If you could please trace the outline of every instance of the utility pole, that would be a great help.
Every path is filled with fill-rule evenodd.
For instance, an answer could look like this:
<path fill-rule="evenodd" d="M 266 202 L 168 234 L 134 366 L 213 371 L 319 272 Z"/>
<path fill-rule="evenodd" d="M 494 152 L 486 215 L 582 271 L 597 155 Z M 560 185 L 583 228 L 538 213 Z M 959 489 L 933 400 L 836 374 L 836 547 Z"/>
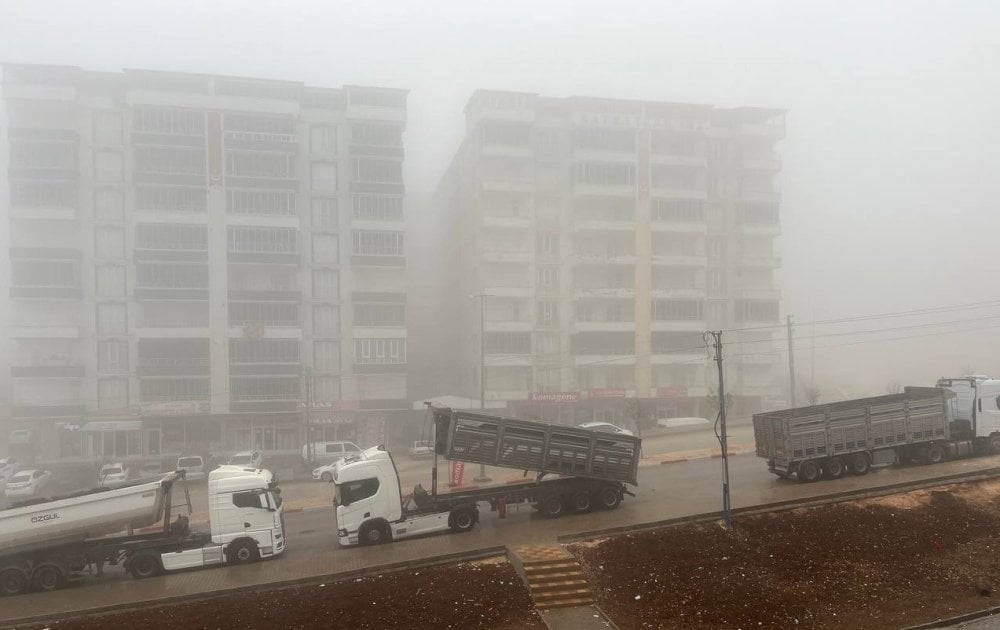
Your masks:
<path fill-rule="evenodd" d="M 479 298 L 480 314 L 480 368 L 479 373 L 480 395 L 480 406 L 481 412 L 485 413 L 485 318 L 485 294 L 480 294 L 474 297 Z M 492 480 L 487 476 L 485 464 L 480 464 L 479 476 L 473 479 L 477 482 L 488 482 Z"/>
<path fill-rule="evenodd" d="M 722 330 L 706 333 L 713 337 L 715 350 L 715 360 L 717 364 L 719 386 L 718 390 L 719 398 L 719 433 L 718 438 L 720 443 L 723 465 L 723 485 L 722 489 L 723 499 L 723 517 L 726 528 L 732 529 L 732 520 L 730 498 L 730 492 L 727 437 L 726 394 L 724 386 L 724 378 L 722 352 Z"/>
<path fill-rule="evenodd" d="M 794 367 L 793 336 L 792 316 L 787 314 L 786 318 L 788 353 L 790 391 L 790 397 L 791 407 L 794 408 L 797 406 L 796 401 L 795 369 Z"/>
<path fill-rule="evenodd" d="M 312 428 L 312 415 L 314 403 L 313 400 L 313 376 L 311 366 L 306 366 L 305 374 L 306 409 L 305 414 L 306 428 L 305 432 L 307 456 L 310 462 L 315 462 L 315 445 L 313 441 Z"/>

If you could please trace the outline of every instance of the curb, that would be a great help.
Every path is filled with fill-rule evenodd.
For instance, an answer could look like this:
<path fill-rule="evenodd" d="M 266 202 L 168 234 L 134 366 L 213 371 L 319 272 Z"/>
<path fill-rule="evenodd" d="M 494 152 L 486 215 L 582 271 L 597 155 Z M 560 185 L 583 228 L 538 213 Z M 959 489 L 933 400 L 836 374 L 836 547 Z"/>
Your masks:
<path fill-rule="evenodd" d="M 992 616 L 1000 612 L 1000 606 L 996 606 L 989 608 L 948 618 L 941 619 L 922 624 L 905 627 L 901 630 L 928 630 L 942 628 L 949 628 L 961 623 L 972 621 Z"/>
<path fill-rule="evenodd" d="M 500 556 L 506 557 L 506 546 L 500 545 L 472 550 L 349 570 L 336 573 L 296 578 L 261 584 L 227 588 L 193 594 L 175 595 L 136 602 L 132 602 L 82 609 L 60 614 L 40 615 L 0 620 L 0 629 L 11 629 L 28 624 L 71 620 L 86 617 L 143 608 L 157 607 L 182 602 L 200 601 L 250 591 L 271 591 L 314 584 L 342 582 L 353 579 L 445 564 L 478 560 Z"/>

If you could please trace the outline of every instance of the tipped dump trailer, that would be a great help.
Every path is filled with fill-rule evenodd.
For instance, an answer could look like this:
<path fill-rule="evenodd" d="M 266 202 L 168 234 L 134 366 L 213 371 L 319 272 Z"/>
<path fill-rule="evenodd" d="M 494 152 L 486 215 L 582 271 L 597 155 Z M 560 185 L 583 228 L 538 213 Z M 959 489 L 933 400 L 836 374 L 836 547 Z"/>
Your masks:
<path fill-rule="evenodd" d="M 447 530 L 458 532 L 471 530 L 479 519 L 478 503 L 486 503 L 503 518 L 508 504 L 529 503 L 547 517 L 587 512 L 595 508 L 608 510 L 617 508 L 628 490 L 625 484 L 636 485 L 641 440 L 633 436 L 598 432 L 571 427 L 440 408 L 432 410 L 435 432 L 431 491 L 418 484 L 407 498 L 402 498 L 398 473 L 391 454 L 382 447 L 369 448 L 360 455 L 340 462 L 335 469 L 338 539 L 341 545 L 374 544 Z M 487 465 L 525 471 L 525 479 L 514 482 L 455 489 L 439 493 L 437 479 L 437 459 L 440 455 L 456 462 Z"/>
<path fill-rule="evenodd" d="M 814 481 L 822 477 L 837 479 L 848 472 L 859 475 L 867 473 L 871 467 L 913 461 L 936 463 L 950 457 L 962 457 L 985 452 L 1000 452 L 1000 381 L 981 377 L 967 377 L 958 379 L 940 379 L 937 387 L 906 387 L 902 393 L 757 414 L 753 418 L 757 456 L 767 460 L 769 471 L 784 478 L 794 476 L 801 481 Z"/>
<path fill-rule="evenodd" d="M 284 522 L 277 480 L 267 471 L 226 466 L 210 472 L 208 490 L 210 532 L 191 532 L 187 516 L 180 515 L 172 522 L 175 489 L 181 485 L 188 514 L 191 508 L 182 472 L 170 472 L 155 480 L 141 480 L 113 489 L 96 489 L 45 501 L 32 501 L 0 511 L 0 595 L 14 595 L 32 590 L 49 591 L 63 587 L 73 576 L 94 567 L 100 577 L 105 564 L 122 566 L 135 578 L 151 577 L 164 571 L 226 563 L 239 563 L 277 555 L 284 551 Z"/>

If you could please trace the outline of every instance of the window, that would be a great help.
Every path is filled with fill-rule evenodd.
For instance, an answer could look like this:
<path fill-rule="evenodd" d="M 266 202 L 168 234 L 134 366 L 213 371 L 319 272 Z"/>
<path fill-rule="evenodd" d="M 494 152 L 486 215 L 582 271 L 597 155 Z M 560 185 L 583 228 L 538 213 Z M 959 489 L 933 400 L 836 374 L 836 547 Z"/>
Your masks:
<path fill-rule="evenodd" d="M 298 324 L 298 311 L 299 305 L 296 303 L 276 302 L 230 302 L 228 309 L 228 317 L 230 326 L 240 326 L 250 323 L 259 323 L 266 326 L 294 326 Z"/>
<path fill-rule="evenodd" d="M 17 168 L 76 170 L 76 145 L 68 143 L 32 142 L 12 141 L 10 147 L 10 165 Z"/>
<path fill-rule="evenodd" d="M 254 490 L 234 493 L 232 496 L 233 505 L 238 508 L 249 508 L 268 509 L 269 507 L 266 496 L 262 491 Z"/>
<path fill-rule="evenodd" d="M 242 113 L 227 113 L 224 118 L 223 127 L 228 132 L 245 132 L 257 134 L 267 134 L 290 135 L 294 133 L 294 121 L 289 117 L 264 114 Z M 240 88 L 253 87 L 247 92 L 241 89 L 230 93 L 236 95 L 268 97 L 258 91 L 259 87 L 265 90 L 274 86 L 246 83 Z M 227 92 L 219 89 L 223 82 L 216 80 L 216 91 L 221 94 Z M 234 82 L 226 82 L 226 86 L 233 86 Z"/>
<path fill-rule="evenodd" d="M 99 297 L 121 297 L 125 295 L 126 287 L 126 270 L 124 266 L 110 265 L 99 265 L 95 267 L 95 273 L 96 295 Z"/>
<path fill-rule="evenodd" d="M 30 207 L 54 207 L 71 208 L 77 206 L 77 192 L 75 184 L 50 181 L 37 182 L 33 181 L 10 181 L 10 199 L 12 205 Z"/>
<path fill-rule="evenodd" d="M 488 354 L 517 354 L 526 355 L 531 353 L 531 333 L 527 332 L 485 332 L 485 349 Z"/>
<path fill-rule="evenodd" d="M 259 227 L 243 226 L 229 226 L 227 230 L 227 250 L 231 253 L 297 253 L 297 230 L 293 228 Z"/>
<path fill-rule="evenodd" d="M 654 165 L 651 170 L 651 181 L 653 188 L 691 190 L 701 190 L 704 186 L 703 174 L 698 169 L 670 166 Z"/>
<path fill-rule="evenodd" d="M 357 231 L 353 231 L 353 245 L 352 254 L 357 255 L 382 256 L 404 256 L 405 233 L 397 231 Z"/>
<path fill-rule="evenodd" d="M 741 300 L 735 302 L 735 321 L 739 323 L 742 322 L 754 321 L 769 322 L 778 321 L 779 310 L 777 302 L 771 301 Z"/>
<path fill-rule="evenodd" d="M 726 248 L 725 237 L 719 236 L 711 236 L 706 239 L 708 258 L 714 260 L 720 260 L 725 258 Z"/>
<path fill-rule="evenodd" d="M 558 302 L 548 300 L 544 300 L 537 303 L 537 324 L 547 326 L 554 326 L 559 324 Z"/>
<path fill-rule="evenodd" d="M 370 158 L 354 158 L 353 163 L 353 175 L 355 180 L 359 182 L 382 183 L 402 183 L 402 162 L 398 160 L 390 160 Z"/>
<path fill-rule="evenodd" d="M 337 263 L 339 259 L 339 239 L 336 235 L 324 234 L 314 234 L 312 251 L 313 255 L 313 262 L 318 263 Z"/>
<path fill-rule="evenodd" d="M 314 366 L 316 370 L 331 371 L 336 371 L 340 369 L 340 343 L 336 341 L 315 341 L 313 349 L 314 361 Z"/>
<path fill-rule="evenodd" d="M 609 127 L 577 127 L 574 131 L 574 144 L 576 148 L 597 150 L 634 152 L 636 146 L 635 131 L 629 128 Z"/>
<path fill-rule="evenodd" d="M 207 196 L 205 188 L 191 188 L 168 186 L 138 186 L 136 190 L 136 210 L 176 211 L 191 212 L 205 212 L 207 208 Z"/>
<path fill-rule="evenodd" d="M 140 395 L 142 402 L 197 401 L 205 401 L 210 399 L 210 380 L 206 378 L 158 378 L 154 379 L 146 378 L 140 381 Z"/>
<path fill-rule="evenodd" d="M 653 300 L 651 303 L 651 316 L 654 321 L 686 321 L 699 320 L 703 319 L 703 302 L 696 300 Z"/>
<path fill-rule="evenodd" d="M 339 495 L 339 504 L 346 506 L 358 501 L 372 497 L 378 492 L 379 486 L 379 480 L 375 478 L 366 479 L 342 484 L 337 487 Z"/>
<path fill-rule="evenodd" d="M 339 308 L 335 306 L 325 305 L 318 305 L 313 307 L 313 334 L 319 336 L 339 336 L 340 332 L 340 325 Z"/>
<path fill-rule="evenodd" d="M 315 299 L 330 300 L 339 300 L 339 274 L 337 271 L 325 269 L 317 269 L 313 271 L 313 296 Z"/>
<path fill-rule="evenodd" d="M 548 232 L 542 232 L 537 235 L 536 246 L 536 251 L 538 254 L 555 256 L 559 254 L 559 237 L 558 233 Z"/>
<path fill-rule="evenodd" d="M 379 123 L 356 123 L 351 125 L 351 143 L 357 145 L 395 147 L 402 147 L 402 128 L 398 125 Z"/>
<path fill-rule="evenodd" d="M 127 371 L 129 366 L 128 353 L 128 343 L 124 340 L 106 340 L 102 341 L 98 341 L 98 370 L 102 372 L 118 372 Z"/>
<path fill-rule="evenodd" d="M 205 114 L 201 111 L 188 109 L 150 106 L 148 107 L 138 107 L 134 109 L 132 119 L 134 131 L 148 133 L 197 136 L 205 136 Z"/>
<path fill-rule="evenodd" d="M 203 225 L 176 224 L 170 223 L 142 223 L 136 225 L 136 235 L 134 247 L 138 249 L 167 250 L 183 250 L 204 251 L 208 249 L 208 239 L 207 226 Z"/>
<path fill-rule="evenodd" d="M 363 304 L 355 303 L 353 308 L 354 326 L 405 326 L 405 304 Z"/>
<path fill-rule="evenodd" d="M 310 131 L 310 146 L 312 154 L 336 154 L 337 150 L 337 130 L 335 126 L 319 125 L 312 125 Z"/>
<path fill-rule="evenodd" d="M 227 212 L 232 214 L 259 215 L 289 216 L 297 214 L 295 193 L 290 191 L 249 190 L 229 189 L 227 193 Z"/>
<path fill-rule="evenodd" d="M 495 122 L 491 122 L 482 124 L 481 131 L 481 136 L 484 144 L 515 146 L 530 146 L 530 137 L 531 127 L 526 124 Z"/>
<path fill-rule="evenodd" d="M 117 112 L 103 111 L 95 111 L 93 114 L 93 140 L 95 144 L 114 145 L 121 145 L 123 128 L 121 114 Z"/>
<path fill-rule="evenodd" d="M 206 159 L 204 150 L 198 149 L 152 146 L 138 146 L 134 150 L 136 172 L 196 175 L 204 175 L 206 171 Z"/>
<path fill-rule="evenodd" d="M 127 334 L 127 310 L 125 304 L 111 303 L 97 305 L 97 324 L 98 334 L 104 335 Z"/>
<path fill-rule="evenodd" d="M 118 259 L 124 257 L 124 230 L 120 228 L 102 227 L 95 228 L 95 255 L 97 258 L 110 259 Z"/>
<path fill-rule="evenodd" d="M 188 327 L 207 327 L 209 322 L 208 311 L 208 301 L 177 301 L 173 300 L 163 301 L 149 301 L 145 300 L 141 303 L 142 311 L 141 325 L 147 327 L 161 327 L 165 328 Z"/>
<path fill-rule="evenodd" d="M 744 224 L 769 225 L 777 225 L 779 222 L 779 206 L 775 204 L 745 203 L 740 206 L 740 212 Z"/>
<path fill-rule="evenodd" d="M 402 197 L 385 195 L 365 195 L 357 194 L 352 197 L 353 207 L 353 215 L 355 219 L 383 221 L 403 221 Z"/>
<path fill-rule="evenodd" d="M 94 194 L 94 216 L 97 221 L 120 222 L 124 221 L 124 205 L 122 191 L 113 189 L 97 189 Z"/>
<path fill-rule="evenodd" d="M 537 288 L 544 290 L 557 290 L 559 287 L 559 268 L 555 266 L 538 267 L 537 274 Z"/>
<path fill-rule="evenodd" d="M 97 151 L 94 155 L 94 180 L 101 182 L 118 182 L 122 181 L 123 173 L 123 160 L 121 152 L 105 151 Z"/>
<path fill-rule="evenodd" d="M 332 162 L 316 162 L 311 165 L 311 182 L 313 190 L 332 192 L 338 190 L 338 173 L 337 164 Z"/>
<path fill-rule="evenodd" d="M 120 409 L 129 407 L 128 392 L 128 379 L 122 378 L 103 378 L 98 380 L 98 406 L 100 410 Z"/>
<path fill-rule="evenodd" d="M 635 184 L 635 168 L 633 164 L 615 163 L 598 163 L 582 162 L 575 165 L 575 181 L 579 184 L 585 184 L 607 186 L 630 186 Z"/>
<path fill-rule="evenodd" d="M 726 273 L 724 269 L 718 268 L 709 268 L 707 272 L 707 287 L 709 292 L 717 295 L 725 292 L 727 283 L 726 282 Z"/>
<path fill-rule="evenodd" d="M 312 224 L 314 228 L 322 228 L 334 230 L 338 227 L 338 203 L 336 198 L 332 197 L 318 197 L 312 199 Z"/>
<path fill-rule="evenodd" d="M 226 175 L 233 177 L 256 177 L 292 179 L 296 178 L 295 156 L 291 154 L 281 153 L 253 152 L 228 150 L 226 154 Z"/>
<path fill-rule="evenodd" d="M 144 288 L 172 288 L 203 289 L 208 287 L 208 269 L 206 265 L 162 264 L 137 264 L 137 273 L 136 286 Z"/>
<path fill-rule="evenodd" d="M 298 363 L 300 359 L 299 350 L 299 343 L 297 339 L 274 338 L 241 338 L 229 340 L 229 364 L 287 363 Z"/>
<path fill-rule="evenodd" d="M 406 339 L 363 338 L 354 340 L 354 364 L 405 364 L 406 360 L 405 349 Z"/>
<path fill-rule="evenodd" d="M 231 400 L 240 401 L 287 400 L 299 400 L 301 396 L 298 377 L 293 378 L 275 377 L 240 377 L 230 379 Z"/>
<path fill-rule="evenodd" d="M 705 218 L 704 204 L 701 200 L 693 199 L 672 199 L 654 198 L 652 202 L 652 220 L 670 222 L 703 222 Z"/>
<path fill-rule="evenodd" d="M 79 286 L 79 276 L 76 263 L 68 261 L 54 261 L 12 260 L 11 265 L 11 278 L 13 286 L 28 287 L 50 287 L 73 288 Z"/>

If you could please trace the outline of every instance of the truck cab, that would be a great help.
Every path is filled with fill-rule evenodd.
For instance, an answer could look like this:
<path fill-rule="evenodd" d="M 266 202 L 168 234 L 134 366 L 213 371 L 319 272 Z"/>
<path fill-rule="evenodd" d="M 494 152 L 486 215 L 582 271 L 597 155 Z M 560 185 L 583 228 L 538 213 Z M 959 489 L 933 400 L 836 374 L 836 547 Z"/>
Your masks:
<path fill-rule="evenodd" d="M 954 394 L 949 403 L 953 423 L 958 427 L 967 429 L 973 437 L 988 440 L 990 449 L 1000 454 L 1000 380 L 983 375 L 971 375 L 958 378 L 940 378 L 936 386 L 946 389 Z"/>

